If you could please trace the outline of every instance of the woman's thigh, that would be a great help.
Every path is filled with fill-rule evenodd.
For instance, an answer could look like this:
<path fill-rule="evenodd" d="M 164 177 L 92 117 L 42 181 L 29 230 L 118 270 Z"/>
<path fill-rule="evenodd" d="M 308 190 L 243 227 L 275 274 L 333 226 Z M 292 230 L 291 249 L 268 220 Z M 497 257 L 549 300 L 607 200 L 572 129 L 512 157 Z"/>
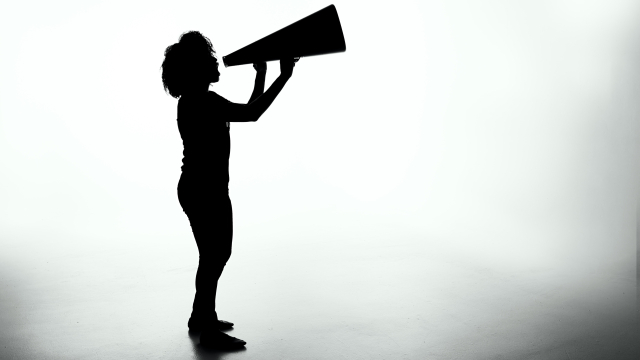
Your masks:
<path fill-rule="evenodd" d="M 231 253 L 231 248 L 233 233 L 233 225 L 232 206 L 228 194 L 206 188 L 191 186 L 187 184 L 181 183 L 178 189 L 179 201 L 190 222 L 192 229 L 201 257 L 214 257 L 218 260 L 226 262 Z"/>

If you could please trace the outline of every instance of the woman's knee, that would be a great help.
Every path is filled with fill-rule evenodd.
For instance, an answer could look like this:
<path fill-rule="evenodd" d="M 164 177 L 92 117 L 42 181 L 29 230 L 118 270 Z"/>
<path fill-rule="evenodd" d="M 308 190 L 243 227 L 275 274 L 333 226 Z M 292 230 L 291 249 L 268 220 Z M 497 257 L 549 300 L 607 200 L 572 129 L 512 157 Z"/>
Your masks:
<path fill-rule="evenodd" d="M 230 258 L 231 254 L 231 249 L 219 249 L 219 251 L 204 253 L 201 252 L 199 257 L 200 263 L 215 264 L 221 264 L 223 267 L 227 263 Z"/>

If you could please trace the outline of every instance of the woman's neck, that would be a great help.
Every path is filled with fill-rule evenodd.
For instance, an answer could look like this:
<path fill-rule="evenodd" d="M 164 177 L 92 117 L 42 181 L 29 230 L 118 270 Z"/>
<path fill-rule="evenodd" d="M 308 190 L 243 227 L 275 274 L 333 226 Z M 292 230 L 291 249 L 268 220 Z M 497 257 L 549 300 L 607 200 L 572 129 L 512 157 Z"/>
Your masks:
<path fill-rule="evenodd" d="M 195 86 L 191 86 L 188 90 L 184 91 L 185 96 L 186 95 L 195 95 L 200 94 L 207 93 L 209 88 L 210 83 L 204 84 Z"/>

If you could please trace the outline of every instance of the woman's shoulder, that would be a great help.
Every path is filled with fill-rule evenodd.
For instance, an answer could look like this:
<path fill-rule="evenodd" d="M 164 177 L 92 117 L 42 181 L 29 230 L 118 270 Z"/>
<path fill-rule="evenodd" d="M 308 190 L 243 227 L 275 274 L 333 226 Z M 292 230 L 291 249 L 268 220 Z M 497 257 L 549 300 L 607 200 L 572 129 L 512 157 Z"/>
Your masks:
<path fill-rule="evenodd" d="M 226 104 L 231 102 L 213 91 L 207 91 L 206 93 L 204 92 L 196 94 L 188 94 L 182 95 L 178 101 L 178 105 L 183 104 L 183 106 L 187 104 L 210 103 L 222 103 Z"/>
<path fill-rule="evenodd" d="M 202 102 L 202 97 L 194 94 L 183 94 L 178 100 L 178 107 L 190 107 L 197 103 Z"/>
<path fill-rule="evenodd" d="M 228 103 L 230 103 L 230 101 L 213 91 L 209 91 L 207 92 L 208 100 L 210 101 L 227 104 Z"/>
<path fill-rule="evenodd" d="M 201 95 L 191 94 L 185 94 L 180 97 L 178 101 L 178 119 L 185 118 L 190 118 L 198 115 L 203 113 L 206 108 L 205 103 L 206 105 L 205 97 Z"/>

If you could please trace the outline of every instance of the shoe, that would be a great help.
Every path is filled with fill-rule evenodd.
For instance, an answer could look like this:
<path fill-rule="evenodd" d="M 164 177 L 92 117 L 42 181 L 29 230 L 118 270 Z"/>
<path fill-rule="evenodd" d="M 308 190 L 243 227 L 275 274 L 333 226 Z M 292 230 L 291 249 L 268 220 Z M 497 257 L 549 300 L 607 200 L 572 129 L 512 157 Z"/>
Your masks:
<path fill-rule="evenodd" d="M 239 349 L 245 346 L 246 342 L 242 340 L 229 335 L 218 330 L 213 330 L 211 331 L 205 331 L 201 333 L 200 338 L 200 344 L 203 346 L 217 349 L 222 350 L 228 350 Z"/>
<path fill-rule="evenodd" d="M 190 331 L 202 331 L 203 329 L 202 323 L 198 321 L 195 321 L 191 319 L 189 319 L 188 323 L 188 327 Z M 217 320 L 216 327 L 217 329 L 222 330 L 228 330 L 233 328 L 234 324 L 230 322 L 222 320 Z"/>

